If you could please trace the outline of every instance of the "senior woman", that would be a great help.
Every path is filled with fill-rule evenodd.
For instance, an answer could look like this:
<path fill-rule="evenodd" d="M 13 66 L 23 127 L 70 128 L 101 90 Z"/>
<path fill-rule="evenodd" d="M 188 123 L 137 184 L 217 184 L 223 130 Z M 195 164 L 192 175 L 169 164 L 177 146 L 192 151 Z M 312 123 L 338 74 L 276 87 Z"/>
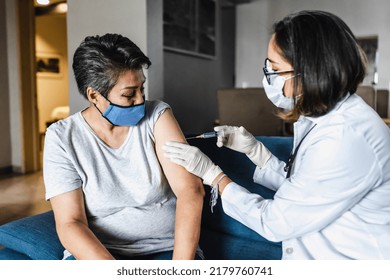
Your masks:
<path fill-rule="evenodd" d="M 273 199 L 266 199 L 250 192 L 232 181 L 198 149 L 184 144 L 170 142 L 165 146 L 167 157 L 199 176 L 221 194 L 223 208 L 226 213 L 271 241 L 283 241 L 283 259 L 390 259 L 390 130 L 373 109 L 354 93 L 365 76 L 365 58 L 348 26 L 338 17 L 330 13 L 321 11 L 302 11 L 288 16 L 276 23 L 268 47 L 268 56 L 265 62 L 263 84 L 266 94 L 275 105 L 286 110 L 280 114 L 286 120 L 297 120 L 294 124 L 294 149 L 288 163 L 281 162 L 248 132 L 242 127 L 218 127 L 214 130 L 223 130 L 227 136 L 218 138 L 217 144 L 246 154 L 257 166 L 253 180 L 277 192 Z"/>
<path fill-rule="evenodd" d="M 89 107 L 73 115 L 50 126 L 47 130 L 44 151 L 44 179 L 46 190 L 46 199 L 50 200 L 55 215 L 56 227 L 60 240 L 66 250 L 63 258 L 90 259 L 186 259 L 202 258 L 202 253 L 198 245 L 200 233 L 200 223 L 204 191 L 200 179 L 164 158 L 162 152 L 162 144 L 169 140 L 186 142 L 168 104 L 158 101 L 144 101 L 144 89 L 145 77 L 142 69 L 150 66 L 151 62 L 131 40 L 118 34 L 107 34 L 103 36 L 87 36 L 74 53 L 73 68 L 79 92 L 90 102 Z"/>

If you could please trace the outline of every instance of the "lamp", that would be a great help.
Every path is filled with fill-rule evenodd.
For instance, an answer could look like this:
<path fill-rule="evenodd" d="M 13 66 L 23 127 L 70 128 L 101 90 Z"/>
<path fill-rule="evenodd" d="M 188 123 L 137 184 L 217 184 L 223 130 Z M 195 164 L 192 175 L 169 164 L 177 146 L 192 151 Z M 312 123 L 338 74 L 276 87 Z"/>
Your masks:
<path fill-rule="evenodd" d="M 35 14 L 36 16 L 49 15 L 63 15 L 67 13 L 67 5 L 66 1 L 61 1 L 56 3 L 55 3 L 42 7 L 44 6 L 41 6 L 35 7 Z M 39 0 L 42 1 L 44 0 Z M 45 0 L 47 1 L 49 0 Z"/>
<path fill-rule="evenodd" d="M 36 0 L 37 4 L 42 5 L 49 5 L 50 4 L 50 0 Z"/>

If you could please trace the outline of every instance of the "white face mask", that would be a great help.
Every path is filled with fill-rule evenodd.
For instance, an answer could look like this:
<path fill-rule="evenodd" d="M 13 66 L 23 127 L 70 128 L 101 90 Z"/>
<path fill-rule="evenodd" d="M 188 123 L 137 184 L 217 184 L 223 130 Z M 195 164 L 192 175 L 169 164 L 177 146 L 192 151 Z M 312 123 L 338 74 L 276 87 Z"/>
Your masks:
<path fill-rule="evenodd" d="M 263 82 L 263 86 L 266 94 L 270 101 L 276 106 L 283 109 L 291 111 L 294 107 L 294 98 L 290 97 L 286 97 L 283 92 L 283 88 L 286 80 L 293 78 L 295 75 L 287 78 L 277 75 L 271 75 L 271 84 L 269 84 L 265 76 L 264 75 Z"/>

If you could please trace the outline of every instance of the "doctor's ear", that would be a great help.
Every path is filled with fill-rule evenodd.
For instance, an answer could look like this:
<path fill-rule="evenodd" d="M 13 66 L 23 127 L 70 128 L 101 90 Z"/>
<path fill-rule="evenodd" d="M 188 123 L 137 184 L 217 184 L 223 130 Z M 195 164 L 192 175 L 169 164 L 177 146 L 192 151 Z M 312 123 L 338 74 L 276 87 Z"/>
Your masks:
<path fill-rule="evenodd" d="M 88 99 L 88 101 L 93 102 L 91 103 L 96 103 L 97 101 L 98 96 L 100 95 L 98 91 L 97 91 L 91 87 L 87 87 L 86 94 L 86 95 Z"/>

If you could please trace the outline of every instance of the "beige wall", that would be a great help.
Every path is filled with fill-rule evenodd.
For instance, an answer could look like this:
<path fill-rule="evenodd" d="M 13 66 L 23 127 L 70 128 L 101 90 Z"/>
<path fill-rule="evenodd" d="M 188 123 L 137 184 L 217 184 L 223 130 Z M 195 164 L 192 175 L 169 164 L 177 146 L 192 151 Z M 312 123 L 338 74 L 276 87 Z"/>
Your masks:
<path fill-rule="evenodd" d="M 261 86 L 262 77 L 261 70 L 262 65 L 266 56 L 267 47 L 270 36 L 270 31 L 274 22 L 293 12 L 306 9 L 316 9 L 328 11 L 334 13 L 343 19 L 349 26 L 357 37 L 361 37 L 377 35 L 379 44 L 378 48 L 379 56 L 378 70 L 379 76 L 378 88 L 388 88 L 390 80 L 390 31 L 389 33 L 390 19 L 389 15 L 390 7 L 390 2 L 387 0 L 331 0 L 323 1 L 301 0 L 266 0 L 253 0 L 248 4 L 239 5 L 237 10 L 236 41 L 236 86 L 241 87 L 245 86 L 252 87 L 256 87 Z"/>
<path fill-rule="evenodd" d="M 67 45 L 66 22 L 66 16 L 38 16 L 36 19 L 36 56 L 54 56 L 60 58 L 60 75 L 46 74 L 37 74 L 37 93 L 39 117 L 39 130 L 41 134 L 46 131 L 46 122 L 51 121 L 51 113 L 54 108 L 60 106 L 69 106 L 68 81 L 68 68 Z"/>
<path fill-rule="evenodd" d="M 10 131 L 9 110 L 9 103 L 8 80 L 8 69 L 6 37 L 6 24 L 5 5 L 5 1 L 0 1 L 0 49 L 4 51 L 0 51 L 0 131 L 5 132 Z M 10 168 L 11 152 L 10 146 L 11 142 L 11 138 L 9 133 L 7 133 L 0 138 L 0 173 L 3 168 Z"/>
<path fill-rule="evenodd" d="M 149 50 L 154 52 L 154 54 L 162 58 L 162 46 L 155 45 L 155 48 L 148 48 L 148 36 L 152 36 L 152 33 L 147 32 L 148 28 L 147 11 L 147 3 L 154 3 L 162 7 L 159 0 L 150 1 L 146 0 L 118 0 L 114 1 L 98 0 L 68 0 L 68 13 L 67 18 L 69 65 L 71 64 L 73 53 L 86 36 L 97 35 L 102 35 L 106 33 L 119 33 L 131 39 L 143 51 L 153 60 L 153 58 Z M 71 113 L 75 113 L 89 105 L 87 101 L 79 94 L 75 80 L 73 76 L 69 76 L 69 100 Z M 149 88 L 162 88 L 162 85 L 150 85 L 160 80 L 154 79 L 147 79 L 146 86 L 146 97 L 150 98 Z M 71 67 L 69 67 L 69 75 L 73 75 Z M 160 65 L 161 72 L 153 75 L 159 75 L 163 71 Z M 155 71 L 156 65 L 152 65 Z M 147 70 L 146 75 L 149 75 Z"/>
<path fill-rule="evenodd" d="M 17 22 L 16 1 L 12 0 L 0 0 L 0 2 L 5 2 L 6 33 L 2 33 L 2 36 L 6 37 L 6 51 L 8 66 L 7 73 L 1 73 L 8 76 L 9 115 L 9 118 L 0 119 L 0 122 L 10 122 L 10 129 L 4 133 L 10 136 L 11 140 L 10 145 L 0 145 L 0 150 L 5 153 L 11 153 L 11 161 L 2 163 L 6 166 L 12 166 L 13 169 L 17 171 L 23 169 L 23 150 L 22 146 L 23 138 L 21 115 L 21 102 L 20 98 L 21 94 L 21 89 L 19 69 L 20 60 L 19 55 L 18 37 Z"/>
<path fill-rule="evenodd" d="M 146 89 L 160 89 L 153 97 L 162 97 L 162 68 L 162 46 L 159 42 L 163 39 L 161 33 L 148 40 L 147 36 L 153 33 L 162 31 L 162 0 L 116 0 L 114 6 L 111 1 L 101 0 L 68 0 L 68 6 L 67 25 L 63 19 L 50 22 L 42 17 L 36 23 L 38 34 L 42 24 L 46 27 L 41 36 L 37 38 L 37 52 L 54 52 L 64 57 L 64 64 L 72 60 L 66 54 L 72 54 L 85 36 L 93 34 L 103 34 L 109 32 L 117 32 L 129 37 L 156 62 L 153 69 L 150 73 L 154 76 L 152 85 L 149 81 Z M 5 6 L 5 9 L 0 9 L 4 14 L 2 18 L 6 20 L 6 24 L 0 22 L 0 31 L 7 29 L 0 33 L 1 42 L 6 42 L 6 49 L 3 53 L 8 63 L 8 68 L 4 70 L 0 68 L 0 76 L 8 80 L 9 88 L 2 92 L 7 95 L 9 101 L 4 99 L 4 104 L 9 104 L 9 117 L 0 118 L 0 127 L 8 125 L 4 132 L 11 140 L 6 143 L 1 139 L 0 144 L 0 157 L 5 162 L 0 162 L 0 168 L 12 166 L 18 172 L 24 172 L 24 162 L 23 131 L 21 110 L 22 96 L 21 84 L 17 11 L 17 0 L 0 0 L 0 8 Z M 63 76 L 55 79 L 39 78 L 37 82 L 38 96 L 38 104 L 40 116 L 40 131 L 44 131 L 47 117 L 54 106 L 70 104 L 71 112 L 76 112 L 89 104 L 78 93 L 73 76 L 68 77 L 69 73 L 73 75 L 71 69 L 65 64 Z M 67 30 L 69 35 L 66 39 L 57 37 L 63 32 L 57 32 L 59 26 L 64 26 Z M 147 4 L 153 5 L 152 9 L 146 10 Z M 147 14 L 155 18 L 147 20 Z M 63 93 L 68 93 L 68 98 Z M 6 62 L 2 66 L 7 67 Z"/>

